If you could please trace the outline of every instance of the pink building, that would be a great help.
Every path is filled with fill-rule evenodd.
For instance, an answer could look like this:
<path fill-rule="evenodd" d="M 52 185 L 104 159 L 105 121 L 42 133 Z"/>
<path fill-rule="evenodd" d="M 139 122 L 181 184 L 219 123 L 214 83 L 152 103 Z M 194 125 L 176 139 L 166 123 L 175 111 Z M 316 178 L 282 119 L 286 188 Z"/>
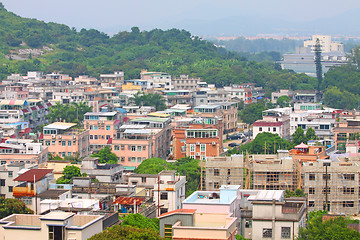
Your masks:
<path fill-rule="evenodd" d="M 89 155 L 89 130 L 79 129 L 73 128 L 77 125 L 74 123 L 56 122 L 49 125 L 43 127 L 43 133 L 39 138 L 43 145 L 48 147 L 48 150 L 51 154 L 63 157 L 68 156 L 68 157 L 75 156 L 79 153 L 79 157 L 85 157 Z"/>
<path fill-rule="evenodd" d="M 137 118 L 130 121 L 129 124 L 122 125 L 119 129 L 116 138 L 112 140 L 112 150 L 119 158 L 121 164 L 129 169 L 133 169 L 139 165 L 144 160 L 148 158 L 156 157 L 165 159 L 168 155 L 170 144 L 171 128 L 170 124 L 171 120 L 167 118 L 144 117 L 146 118 Z"/>
<path fill-rule="evenodd" d="M 90 151 L 100 150 L 105 146 L 111 143 L 112 139 L 114 139 L 122 121 L 119 114 L 115 111 L 111 112 L 89 112 L 84 115 L 84 128 L 89 131 L 89 135 Z"/>

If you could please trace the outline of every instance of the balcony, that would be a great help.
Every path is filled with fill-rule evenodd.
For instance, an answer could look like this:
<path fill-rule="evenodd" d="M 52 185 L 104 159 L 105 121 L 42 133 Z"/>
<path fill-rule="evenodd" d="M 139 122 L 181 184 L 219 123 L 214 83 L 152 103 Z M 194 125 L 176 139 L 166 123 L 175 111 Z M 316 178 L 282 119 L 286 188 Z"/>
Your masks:
<path fill-rule="evenodd" d="M 32 189 L 30 185 L 28 187 L 26 183 L 23 183 L 13 188 L 13 196 L 16 197 L 23 197 L 27 196 L 28 197 L 35 196 L 35 192 L 34 189 Z"/>

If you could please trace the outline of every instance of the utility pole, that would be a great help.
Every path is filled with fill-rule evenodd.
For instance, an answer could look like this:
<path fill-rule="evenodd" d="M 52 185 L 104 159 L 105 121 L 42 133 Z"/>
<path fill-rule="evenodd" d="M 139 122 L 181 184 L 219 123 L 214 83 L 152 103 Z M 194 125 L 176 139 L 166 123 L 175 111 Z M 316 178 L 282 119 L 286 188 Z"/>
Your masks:
<path fill-rule="evenodd" d="M 329 180 L 328 175 L 328 166 L 330 166 L 330 162 L 325 162 L 324 161 L 323 166 L 325 166 L 325 174 L 326 178 L 325 179 L 325 204 L 323 210 L 329 211 L 328 198 L 328 178 Z"/>

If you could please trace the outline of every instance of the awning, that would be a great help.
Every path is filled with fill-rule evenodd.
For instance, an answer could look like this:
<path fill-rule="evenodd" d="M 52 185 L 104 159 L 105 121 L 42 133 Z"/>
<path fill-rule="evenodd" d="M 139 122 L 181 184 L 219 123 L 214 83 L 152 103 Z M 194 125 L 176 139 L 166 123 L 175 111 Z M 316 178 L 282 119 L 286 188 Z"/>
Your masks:
<path fill-rule="evenodd" d="M 145 199 L 146 198 L 143 198 L 127 197 L 119 197 L 112 203 L 116 204 L 127 205 L 134 205 L 134 202 L 136 205 L 140 205 Z"/>
<path fill-rule="evenodd" d="M 300 148 L 304 149 L 305 148 L 309 148 L 309 146 L 305 144 L 302 142 L 302 143 L 294 147 L 296 148 Z"/>
<path fill-rule="evenodd" d="M 112 144 L 112 138 L 109 138 L 107 142 L 107 144 Z"/>
<path fill-rule="evenodd" d="M 31 128 L 26 128 L 25 130 L 25 134 L 27 134 L 31 132 Z"/>

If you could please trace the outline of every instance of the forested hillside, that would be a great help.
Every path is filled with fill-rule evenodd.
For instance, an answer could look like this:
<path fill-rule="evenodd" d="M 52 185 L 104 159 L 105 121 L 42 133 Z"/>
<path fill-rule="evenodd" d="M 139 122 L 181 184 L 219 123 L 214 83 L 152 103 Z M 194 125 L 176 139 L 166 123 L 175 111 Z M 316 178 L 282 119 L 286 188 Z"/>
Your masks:
<path fill-rule="evenodd" d="M 24 74 L 28 71 L 37 70 L 46 72 L 61 71 L 72 76 L 87 74 L 97 77 L 101 73 L 108 73 L 117 70 L 124 70 L 126 79 L 138 78 L 140 70 L 147 69 L 154 71 L 165 71 L 173 75 L 186 74 L 196 77 L 200 77 L 209 82 L 221 86 L 233 83 L 254 82 L 263 87 L 269 92 L 282 88 L 305 89 L 313 89 L 316 85 L 316 79 L 308 77 L 303 74 L 296 74 L 290 71 L 281 70 L 279 66 L 273 63 L 257 63 L 249 61 L 235 53 L 229 52 L 195 36 L 184 30 L 173 29 L 165 31 L 158 29 L 147 31 L 140 31 L 136 26 L 129 32 L 123 31 L 111 37 L 94 29 L 77 31 L 65 25 L 53 23 L 47 23 L 33 19 L 22 18 L 8 11 L 0 5 L 0 77 L 4 78 L 11 73 L 19 73 Z M 13 58 L 8 59 L 4 57 L 21 49 L 36 48 L 41 48 L 46 45 L 53 51 L 45 51 L 43 55 L 37 57 L 29 55 L 29 59 L 20 61 Z"/>

